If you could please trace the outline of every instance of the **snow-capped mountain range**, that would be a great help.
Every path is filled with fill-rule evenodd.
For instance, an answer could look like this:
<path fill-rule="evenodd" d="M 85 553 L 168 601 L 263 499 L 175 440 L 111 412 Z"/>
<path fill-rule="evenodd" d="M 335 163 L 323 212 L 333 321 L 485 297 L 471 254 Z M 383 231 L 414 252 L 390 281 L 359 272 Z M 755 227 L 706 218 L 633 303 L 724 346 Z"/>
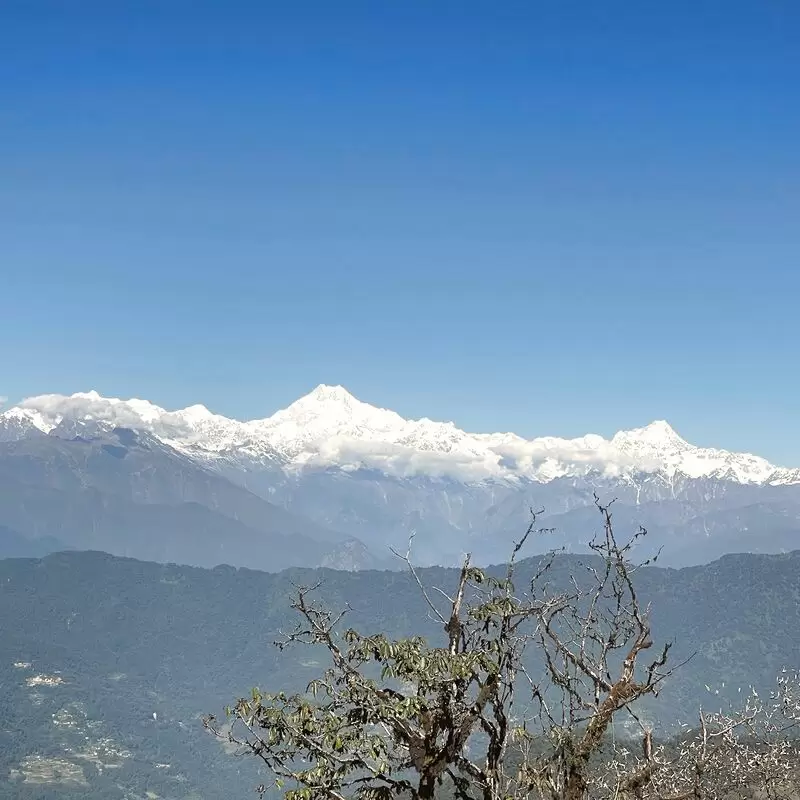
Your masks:
<path fill-rule="evenodd" d="M 467 549 L 481 563 L 502 562 L 515 535 L 530 522 L 530 509 L 544 510 L 542 525 L 557 532 L 557 546 L 584 550 L 596 529 L 595 495 L 614 504 L 616 522 L 628 533 L 643 524 L 649 531 L 648 545 L 665 547 L 661 561 L 678 565 L 704 562 L 727 552 L 775 552 L 800 547 L 800 470 L 778 467 L 757 456 L 693 446 L 662 420 L 606 438 L 591 434 L 575 439 L 544 437 L 528 440 L 511 433 L 470 434 L 445 421 L 411 420 L 356 399 L 342 387 L 322 385 L 266 419 L 239 421 L 215 414 L 200 404 L 172 412 L 144 400 L 105 398 L 95 392 L 32 397 L 0 414 L 0 552 L 3 528 L 31 541 L 46 535 L 74 547 L 100 549 L 124 555 L 206 564 L 219 561 L 271 569 L 281 564 L 386 566 L 391 548 L 405 547 L 412 532 L 418 564 L 455 564 Z"/>
<path fill-rule="evenodd" d="M 512 433 L 473 434 L 461 430 L 450 422 L 437 422 L 429 419 L 407 420 L 394 412 L 361 402 L 342 387 L 321 385 L 286 408 L 264 419 L 240 421 L 217 415 L 200 404 L 172 412 L 144 400 L 107 398 L 93 391 L 69 396 L 53 394 L 31 397 L 0 415 L 0 429 L 5 440 L 36 432 L 49 433 L 65 420 L 92 420 L 109 426 L 146 430 L 187 455 L 210 462 L 232 460 L 275 465 L 290 473 L 335 467 L 344 471 L 375 470 L 396 478 L 425 477 L 450 479 L 465 483 L 491 481 L 548 483 L 559 478 L 578 478 L 593 474 L 625 482 L 636 482 L 643 476 L 659 475 L 667 480 L 711 478 L 753 485 L 800 485 L 800 469 L 780 468 L 757 456 L 695 446 L 683 440 L 666 421 L 656 421 L 644 427 L 619 432 L 609 440 L 593 433 L 573 440 L 547 436 L 527 440 Z"/>

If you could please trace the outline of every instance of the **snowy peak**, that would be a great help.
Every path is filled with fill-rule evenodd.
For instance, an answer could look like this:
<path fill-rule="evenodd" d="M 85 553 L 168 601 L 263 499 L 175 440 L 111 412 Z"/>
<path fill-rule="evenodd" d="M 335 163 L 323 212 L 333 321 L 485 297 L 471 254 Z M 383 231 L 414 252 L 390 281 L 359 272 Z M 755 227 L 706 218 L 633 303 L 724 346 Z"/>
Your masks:
<path fill-rule="evenodd" d="M 0 442 L 12 442 L 38 435 L 49 433 L 54 427 L 38 411 L 14 407 L 5 412 L 0 414 Z"/>
<path fill-rule="evenodd" d="M 657 420 L 646 426 L 616 433 L 611 440 L 611 445 L 621 451 L 639 460 L 648 459 L 664 462 L 669 462 L 675 458 L 680 459 L 681 455 L 692 448 L 665 420 Z"/>
<path fill-rule="evenodd" d="M 510 433 L 470 434 L 447 422 L 405 419 L 395 412 L 360 401 L 341 386 L 321 385 L 268 418 L 244 422 L 217 415 L 201 404 L 170 412 L 143 399 L 104 398 L 95 391 L 70 395 L 45 395 L 31 398 L 0 415 L 0 441 L 21 438 L 35 431 L 48 434 L 65 420 L 92 420 L 114 426 L 146 430 L 167 444 L 209 462 L 221 457 L 250 463 L 277 462 L 290 471 L 324 467 L 376 469 L 400 477 L 420 475 L 470 481 L 494 480 L 547 482 L 562 477 L 577 477 L 595 474 L 630 479 L 641 473 L 657 473 L 670 480 L 679 475 L 691 478 L 709 477 L 746 483 L 800 483 L 800 470 L 777 468 L 761 457 L 690 445 L 663 419 L 642 427 L 618 432 L 609 440 L 592 433 L 573 440 L 547 436 L 528 440 Z"/>
<path fill-rule="evenodd" d="M 287 412 L 294 410 L 298 411 L 315 409 L 321 411 L 325 409 L 340 409 L 344 412 L 351 410 L 359 401 L 342 386 L 332 386 L 321 384 L 310 392 L 293 402 L 286 410 Z"/>
<path fill-rule="evenodd" d="M 637 442 L 655 448 L 682 447 L 687 446 L 687 442 L 679 436 L 666 420 L 656 420 L 646 426 L 626 431 L 619 431 L 611 441 L 620 443 L 631 442 Z"/>
<path fill-rule="evenodd" d="M 332 386 L 324 384 L 320 384 L 307 395 L 296 401 L 293 405 L 308 403 L 312 403 L 322 405 L 340 405 L 348 408 L 361 403 L 341 385 Z"/>
<path fill-rule="evenodd" d="M 319 420 L 332 426 L 349 425 L 370 425 L 380 427 L 385 426 L 402 425 L 405 421 L 398 415 L 393 412 L 377 408 L 359 400 L 342 387 L 321 384 L 311 392 L 292 403 L 289 407 L 262 421 L 265 424 L 288 420 L 301 421 Z"/>
<path fill-rule="evenodd" d="M 340 450 L 350 442 L 373 441 L 392 441 L 407 422 L 394 412 L 374 407 L 357 399 L 341 386 L 320 386 L 269 418 L 246 424 L 256 438 L 260 438 L 276 449 L 283 458 L 305 465 L 339 464 L 341 460 Z"/>

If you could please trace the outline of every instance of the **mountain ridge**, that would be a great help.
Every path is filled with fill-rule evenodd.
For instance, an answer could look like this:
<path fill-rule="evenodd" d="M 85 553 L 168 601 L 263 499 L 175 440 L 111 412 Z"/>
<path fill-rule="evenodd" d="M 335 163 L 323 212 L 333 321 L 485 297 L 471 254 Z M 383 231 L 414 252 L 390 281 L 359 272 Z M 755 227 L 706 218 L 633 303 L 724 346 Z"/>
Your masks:
<path fill-rule="evenodd" d="M 217 712 L 250 690 L 300 692 L 328 665 L 326 660 L 304 648 L 279 649 L 270 644 L 298 621 L 290 603 L 298 585 L 319 586 L 314 598 L 333 612 L 349 607 L 348 624 L 366 634 L 382 632 L 391 638 L 422 634 L 431 643 L 445 643 L 443 631 L 408 572 L 291 569 L 271 574 L 245 567 L 207 569 L 155 563 L 96 552 L 70 552 L 35 558 L 0 559 L 0 700 L 5 722 L 0 728 L 0 798 L 19 800 L 99 800 L 152 797 L 181 798 L 247 796 L 262 780 L 257 760 L 232 759 L 202 728 L 200 715 Z M 634 580 L 643 605 L 651 603 L 654 642 L 674 642 L 669 665 L 681 665 L 665 680 L 659 696 L 636 708 L 637 718 L 664 734 L 693 719 L 701 706 L 710 712 L 730 702 L 739 705 L 749 686 L 768 693 L 781 669 L 800 667 L 794 638 L 785 634 L 800 625 L 797 574 L 800 552 L 780 556 L 728 555 L 706 566 L 676 569 L 649 566 L 635 572 Z M 590 556 L 560 555 L 554 561 L 548 578 L 554 591 L 571 588 L 571 578 L 590 582 Z M 423 585 L 449 591 L 458 581 L 458 570 L 435 567 L 418 573 Z M 56 767 L 72 769 L 82 780 L 69 786 L 56 780 L 33 782 L 44 756 Z M 523 558 L 517 565 L 518 585 L 527 585 L 539 561 Z M 632 719 L 615 733 L 639 735 L 639 725 Z M 538 674 L 536 648 L 529 648 L 531 674 Z M 434 592 L 434 603 L 447 602 Z"/>
<path fill-rule="evenodd" d="M 615 515 L 627 528 L 645 527 L 673 565 L 701 563 L 733 549 L 754 552 L 780 552 L 800 546 L 800 470 L 777 467 L 757 456 L 693 446 L 662 420 L 606 438 L 593 434 L 569 440 L 549 436 L 528 440 L 511 433 L 469 434 L 449 422 L 406 420 L 394 412 L 361 402 L 341 386 L 321 386 L 268 418 L 243 422 L 216 415 L 200 404 L 172 412 L 141 399 L 104 398 L 96 392 L 32 397 L 0 415 L 0 466 L 13 484 L 19 467 L 14 454 L 26 441 L 40 462 L 37 474 L 42 476 L 64 446 L 77 454 L 61 462 L 60 479 L 75 487 L 88 480 L 102 486 L 112 473 L 133 492 L 159 463 L 166 481 L 151 483 L 148 492 L 165 491 L 170 504 L 188 500 L 187 488 L 167 476 L 202 470 L 192 477 L 193 499 L 208 500 L 201 488 L 215 475 L 248 492 L 228 505 L 228 514 L 258 529 L 256 497 L 292 515 L 316 540 L 324 530 L 342 536 L 326 560 L 359 568 L 384 559 L 414 536 L 416 555 L 421 564 L 457 564 L 466 550 L 485 563 L 505 557 L 514 537 L 529 524 L 531 508 L 542 511 L 538 521 L 557 535 L 557 545 L 575 552 L 585 550 L 596 530 L 595 496 L 614 504 Z M 41 509 L 32 499 L 24 503 L 12 493 L 0 506 L 0 523 L 19 533 L 35 536 L 44 519 L 31 526 L 29 514 Z M 122 470 L 120 438 L 138 437 L 148 451 L 136 450 L 143 472 Z M 88 437 L 104 455 L 83 474 L 79 455 Z M 307 564 L 303 548 L 294 548 L 291 563 Z M 195 564 L 197 555 L 189 548 L 179 558 Z M 69 544 L 80 546 L 86 537 L 78 529 Z M 131 518 L 143 521 L 141 510 L 131 509 Z M 104 519 L 99 506 L 90 518 Z M 233 486 L 223 491 L 233 501 Z M 188 546 L 191 531 L 181 531 Z"/>
<path fill-rule="evenodd" d="M 370 564 L 366 548 L 349 537 L 275 505 L 146 432 L 122 428 L 107 430 L 105 425 L 85 420 L 63 420 L 48 433 L 0 443 L 0 550 L 36 553 L 56 549 L 101 549 L 116 554 L 210 566 L 223 562 L 247 564 L 270 570 L 300 563 Z"/>
<path fill-rule="evenodd" d="M 642 427 L 620 431 L 608 440 L 594 433 L 572 439 L 549 436 L 526 439 L 513 433 L 467 433 L 451 423 L 427 419 L 409 420 L 392 411 L 361 402 L 343 387 L 322 384 L 287 407 L 263 419 L 241 421 L 218 415 L 199 403 L 173 412 L 141 399 L 105 398 L 95 391 L 70 395 L 44 395 L 28 398 L 0 415 L 0 440 L 54 430 L 65 419 L 86 419 L 150 432 L 169 445 L 196 458 L 212 461 L 246 457 L 256 463 L 276 462 L 283 470 L 300 471 L 336 467 L 345 470 L 376 469 L 399 478 L 420 475 L 470 482 L 497 481 L 512 483 L 522 480 L 546 484 L 559 478 L 582 477 L 592 473 L 634 483 L 639 475 L 659 475 L 670 481 L 678 477 L 723 479 L 742 484 L 773 485 L 800 484 L 800 469 L 776 466 L 757 455 L 696 446 L 687 442 L 663 419 Z"/>

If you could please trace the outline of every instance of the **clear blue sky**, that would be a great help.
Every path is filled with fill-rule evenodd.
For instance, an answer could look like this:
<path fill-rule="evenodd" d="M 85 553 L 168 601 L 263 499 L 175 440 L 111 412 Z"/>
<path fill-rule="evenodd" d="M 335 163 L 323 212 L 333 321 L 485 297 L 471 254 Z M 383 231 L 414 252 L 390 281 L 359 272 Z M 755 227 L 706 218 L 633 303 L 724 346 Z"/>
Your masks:
<path fill-rule="evenodd" d="M 171 408 L 201 401 L 220 413 L 242 417 L 265 416 L 321 382 L 344 384 L 362 398 L 408 415 L 450 419 L 471 430 L 512 429 L 526 435 L 604 433 L 664 418 L 697 443 L 753 450 L 781 462 L 800 464 L 800 5 L 794 0 L 703 2 L 492 1 L 314 2 L 7 0 L 0 7 L 0 394 L 10 396 L 95 389 L 116 396 L 140 395 Z"/>

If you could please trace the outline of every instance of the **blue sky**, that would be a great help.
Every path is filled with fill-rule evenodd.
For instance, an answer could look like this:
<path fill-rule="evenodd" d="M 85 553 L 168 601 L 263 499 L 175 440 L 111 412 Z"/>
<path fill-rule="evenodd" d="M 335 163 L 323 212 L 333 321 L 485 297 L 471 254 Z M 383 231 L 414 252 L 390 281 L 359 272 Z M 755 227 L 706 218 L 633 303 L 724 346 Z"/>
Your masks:
<path fill-rule="evenodd" d="M 114 396 L 140 395 L 171 408 L 199 402 L 233 417 L 265 416 L 321 382 L 343 384 L 360 397 L 408 415 L 450 419 L 471 430 L 510 429 L 526 435 L 604 433 L 663 417 L 696 443 L 756 451 L 779 462 L 800 464 L 798 344 L 800 340 L 800 7 L 794 2 L 394 2 L 47 2 L 11 0 L 0 7 L 0 394 L 10 396 L 94 389 Z"/>

